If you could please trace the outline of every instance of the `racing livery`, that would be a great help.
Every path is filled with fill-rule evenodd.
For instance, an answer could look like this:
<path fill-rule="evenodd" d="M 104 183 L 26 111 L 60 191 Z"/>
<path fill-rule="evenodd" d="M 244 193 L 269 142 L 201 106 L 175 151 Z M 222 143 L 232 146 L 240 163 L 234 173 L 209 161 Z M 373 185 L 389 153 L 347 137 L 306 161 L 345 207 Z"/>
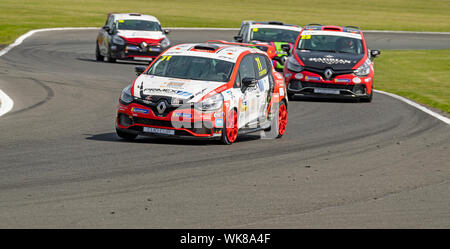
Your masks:
<path fill-rule="evenodd" d="M 342 97 L 351 97 L 359 100 L 368 102 L 372 101 L 374 69 L 373 59 L 380 54 L 380 50 L 368 50 L 366 44 L 363 34 L 359 28 L 350 26 L 345 27 L 335 26 L 324 26 L 317 24 L 305 26 L 298 37 L 291 55 L 288 57 L 284 71 L 284 75 L 288 90 L 288 96 L 291 100 L 294 94 L 331 97 L 329 96 Z M 288 47 L 284 49 L 288 52 Z"/>
<path fill-rule="evenodd" d="M 97 37 L 95 54 L 97 61 L 103 61 L 106 56 L 107 62 L 114 62 L 118 59 L 123 60 L 139 60 L 150 61 L 170 46 L 170 42 L 166 36 L 170 30 L 162 30 L 160 23 L 157 18 L 149 15 L 144 15 L 136 13 L 130 14 L 109 14 L 105 24 L 99 32 Z"/>
<path fill-rule="evenodd" d="M 264 136 L 276 138 L 280 137 L 286 132 L 288 101 L 285 96 L 286 90 L 282 75 L 274 70 L 271 61 L 265 52 L 245 45 L 240 46 L 218 41 L 199 44 L 181 44 L 170 48 L 164 52 L 147 67 L 136 67 L 136 71 L 139 75 L 134 82 L 123 90 L 119 102 L 116 120 L 116 132 L 119 137 L 130 140 L 135 139 L 138 135 L 189 138 L 220 139 L 223 143 L 228 144 L 235 142 L 239 134 L 261 131 Z"/>
<path fill-rule="evenodd" d="M 292 48 L 302 28 L 296 25 L 286 24 L 276 21 L 263 22 L 249 21 L 243 21 L 241 24 L 241 28 L 237 36 L 233 37 L 236 42 L 251 43 L 262 43 L 267 44 L 271 46 L 276 50 L 276 54 L 273 58 L 273 65 L 277 71 L 282 71 L 284 66 L 285 61 L 288 55 L 289 54 L 282 49 L 282 45 L 288 45 Z"/>

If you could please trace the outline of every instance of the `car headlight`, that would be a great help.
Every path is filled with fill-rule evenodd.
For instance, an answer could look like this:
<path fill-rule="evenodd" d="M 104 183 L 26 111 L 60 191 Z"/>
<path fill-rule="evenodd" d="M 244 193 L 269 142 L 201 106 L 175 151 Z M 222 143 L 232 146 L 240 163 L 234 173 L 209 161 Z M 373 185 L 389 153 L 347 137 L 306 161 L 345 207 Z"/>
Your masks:
<path fill-rule="evenodd" d="M 354 74 L 357 76 L 361 77 L 366 76 L 370 73 L 370 61 L 368 58 L 362 65 L 355 70 L 354 69 Z"/>
<path fill-rule="evenodd" d="M 303 70 L 304 69 L 297 61 L 294 57 L 295 56 L 289 56 L 287 60 L 287 68 L 291 71 L 295 72 L 299 72 Z"/>
<path fill-rule="evenodd" d="M 123 39 L 119 36 L 113 36 L 112 41 L 112 43 L 119 45 L 125 45 L 125 40 Z"/>
<path fill-rule="evenodd" d="M 198 107 L 203 111 L 214 111 L 220 109 L 223 105 L 223 101 L 224 99 L 221 93 L 218 93 L 202 101 L 198 104 Z"/>
<path fill-rule="evenodd" d="M 131 103 L 133 101 L 133 97 L 131 93 L 131 89 L 132 85 L 128 85 L 130 86 L 125 87 L 122 91 L 121 95 L 120 100 L 125 103 Z"/>
<path fill-rule="evenodd" d="M 164 48 L 168 47 L 170 44 L 170 42 L 168 38 L 166 37 L 164 37 L 160 44 L 162 48 L 163 46 Z"/>

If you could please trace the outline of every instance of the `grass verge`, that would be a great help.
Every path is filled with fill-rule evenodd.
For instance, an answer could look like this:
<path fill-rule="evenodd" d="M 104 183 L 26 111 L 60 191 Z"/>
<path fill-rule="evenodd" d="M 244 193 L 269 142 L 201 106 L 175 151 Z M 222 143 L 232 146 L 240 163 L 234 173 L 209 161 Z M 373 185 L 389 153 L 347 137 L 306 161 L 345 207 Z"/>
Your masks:
<path fill-rule="evenodd" d="M 157 16 L 165 27 L 239 27 L 242 20 L 278 20 L 294 24 L 303 25 L 309 23 L 315 23 L 359 26 L 365 30 L 375 29 L 380 30 L 442 31 L 450 31 L 450 1 L 446 0 L 323 0 L 319 1 L 295 0 L 284 2 L 278 2 L 271 0 L 197 0 L 193 1 L 175 0 L 167 1 L 117 0 L 0 0 L 0 44 L 11 43 L 19 36 L 32 29 L 55 27 L 83 27 L 90 26 L 99 27 L 103 25 L 108 12 L 138 12 Z"/>
<path fill-rule="evenodd" d="M 450 80 L 449 76 L 450 62 L 450 50 L 384 50 L 379 58 L 375 59 L 375 72 L 374 85 L 375 89 L 391 92 L 444 111 L 450 114 Z"/>

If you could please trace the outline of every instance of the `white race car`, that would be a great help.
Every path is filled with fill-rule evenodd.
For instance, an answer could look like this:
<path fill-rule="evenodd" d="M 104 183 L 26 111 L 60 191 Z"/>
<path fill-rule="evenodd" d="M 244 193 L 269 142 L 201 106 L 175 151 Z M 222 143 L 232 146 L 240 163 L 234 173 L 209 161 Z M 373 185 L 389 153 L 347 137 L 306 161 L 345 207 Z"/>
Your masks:
<path fill-rule="evenodd" d="M 162 30 L 159 20 L 154 16 L 132 13 L 130 14 L 109 14 L 105 24 L 99 32 L 97 37 L 96 46 L 96 60 L 103 61 L 106 56 L 107 62 L 114 62 L 118 59 L 123 60 L 141 60 L 150 61 L 170 46 L 170 42 L 166 35 L 170 30 Z"/>
<path fill-rule="evenodd" d="M 263 136 L 277 138 L 282 136 L 286 130 L 288 101 L 286 97 L 286 90 L 283 76 L 274 70 L 270 59 L 266 53 L 258 49 L 249 47 L 255 45 L 235 45 L 222 42 L 199 44 L 183 44 L 172 47 L 164 52 L 147 67 L 136 67 L 136 71 L 139 75 L 133 84 L 126 87 L 122 92 L 116 118 L 116 132 L 119 137 L 129 140 L 135 139 L 138 135 L 195 138 L 221 139 L 225 144 L 230 144 L 236 141 L 239 134 L 262 131 Z"/>

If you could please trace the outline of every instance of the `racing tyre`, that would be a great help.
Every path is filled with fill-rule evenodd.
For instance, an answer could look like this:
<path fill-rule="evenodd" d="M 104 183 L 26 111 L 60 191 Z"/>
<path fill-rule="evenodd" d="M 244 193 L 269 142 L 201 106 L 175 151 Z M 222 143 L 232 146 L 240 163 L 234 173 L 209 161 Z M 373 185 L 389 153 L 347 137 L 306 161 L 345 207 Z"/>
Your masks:
<path fill-rule="evenodd" d="M 137 136 L 137 134 L 133 134 L 124 132 L 117 129 L 116 130 L 116 134 L 121 138 L 128 141 L 133 141 Z"/>
<path fill-rule="evenodd" d="M 373 88 L 372 86 L 371 94 L 369 94 L 369 95 L 365 97 L 361 97 L 360 100 L 362 102 L 371 102 L 373 97 Z"/>
<path fill-rule="evenodd" d="M 221 140 L 224 144 L 229 145 L 236 141 L 238 134 L 238 123 L 237 114 L 235 110 L 233 110 L 229 112 L 229 113 L 226 117 L 225 122 L 225 126 L 222 131 L 222 136 Z"/>
<path fill-rule="evenodd" d="M 108 62 L 112 63 L 116 62 L 116 59 L 114 58 L 112 58 L 110 50 L 108 48 L 107 56 L 106 57 Z"/>
<path fill-rule="evenodd" d="M 96 45 L 95 56 L 96 54 L 96 60 L 99 61 L 104 61 L 104 56 L 101 55 L 99 50 L 98 43 Z"/>
<path fill-rule="evenodd" d="M 287 107 L 284 101 L 282 101 L 279 106 L 278 115 L 278 119 L 273 119 L 273 122 L 278 122 L 278 126 L 274 126 L 278 128 L 278 134 L 276 138 L 281 138 L 284 134 L 286 130 L 287 124 Z"/>

